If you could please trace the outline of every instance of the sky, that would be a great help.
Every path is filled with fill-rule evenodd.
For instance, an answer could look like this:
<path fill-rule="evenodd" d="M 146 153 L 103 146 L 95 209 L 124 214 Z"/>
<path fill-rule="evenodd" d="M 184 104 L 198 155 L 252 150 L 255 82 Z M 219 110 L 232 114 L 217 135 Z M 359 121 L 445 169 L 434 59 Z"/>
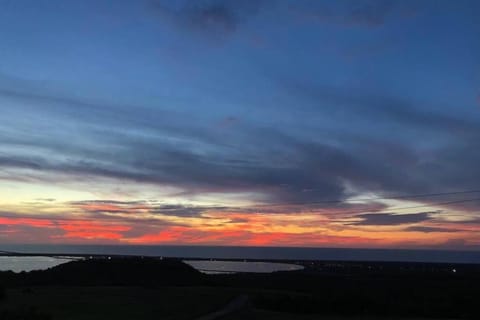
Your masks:
<path fill-rule="evenodd" d="M 237 0 L 0 0 L 0 244 L 66 244 L 294 246 L 313 247 L 480 249 L 480 18 L 480 2 L 475 0 L 442 1 L 344 0 L 335 1 Z"/>

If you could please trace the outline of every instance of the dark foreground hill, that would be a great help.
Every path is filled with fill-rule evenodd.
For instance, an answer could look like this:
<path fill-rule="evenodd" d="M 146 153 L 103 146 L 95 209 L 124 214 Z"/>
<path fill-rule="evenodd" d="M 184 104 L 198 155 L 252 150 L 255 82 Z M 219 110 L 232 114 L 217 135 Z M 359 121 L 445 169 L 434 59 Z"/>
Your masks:
<path fill-rule="evenodd" d="M 47 270 L 39 271 L 24 272 L 16 274 L 12 272 L 0 272 L 0 282 L 7 286 L 62 285 L 87 286 L 151 286 L 200 285 L 204 280 L 204 276 L 199 272 L 190 266 L 176 259 L 130 258 L 123 258 L 121 259 L 100 259 L 78 260 L 56 266 Z"/>
<path fill-rule="evenodd" d="M 46 270 L 26 273 L 0 272 L 0 282 L 6 288 L 3 308 L 18 308 L 23 305 L 33 305 L 49 314 L 55 315 L 54 319 L 63 319 L 65 315 L 85 312 L 85 318 L 76 315 L 73 319 L 93 319 L 88 313 L 96 312 L 99 319 L 110 319 L 104 314 L 112 314 L 112 307 L 118 312 L 114 319 L 132 318 L 143 319 L 165 315 L 167 319 L 187 319 L 225 303 L 235 296 L 248 296 L 251 312 L 248 319 L 268 319 L 272 314 L 274 319 L 319 319 L 328 316 L 343 317 L 362 316 L 413 318 L 476 319 L 480 318 L 478 303 L 480 295 L 480 266 L 457 266 L 426 264 L 348 263 L 322 264 L 300 271 L 263 274 L 204 275 L 177 259 L 129 258 L 114 258 L 112 259 L 95 259 L 71 262 Z M 78 300 L 87 307 L 78 309 Z M 25 317 L 17 319 L 39 319 Z M 150 310 L 147 317 L 145 308 Z M 26 303 L 17 303 L 23 299 Z"/>

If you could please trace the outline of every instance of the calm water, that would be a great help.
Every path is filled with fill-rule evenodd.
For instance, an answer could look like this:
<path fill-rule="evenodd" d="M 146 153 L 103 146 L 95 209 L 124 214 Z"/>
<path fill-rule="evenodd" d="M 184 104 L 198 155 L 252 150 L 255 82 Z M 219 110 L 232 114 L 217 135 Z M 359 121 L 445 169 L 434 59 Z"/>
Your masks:
<path fill-rule="evenodd" d="M 208 274 L 225 273 L 248 272 L 268 273 L 278 271 L 291 271 L 303 269 L 303 266 L 283 263 L 257 262 L 231 261 L 213 260 L 185 260 L 185 262 L 196 269 Z M 71 261 L 68 257 L 60 258 L 38 256 L 32 257 L 18 257 L 10 256 L 8 257 L 0 257 L 0 271 L 12 271 L 16 272 L 38 270 L 43 270 Z"/>
<path fill-rule="evenodd" d="M 292 264 L 281 263 L 261 262 L 232 261 L 213 260 L 185 260 L 183 261 L 200 271 L 209 274 L 227 273 L 246 272 L 269 273 L 277 271 L 294 271 L 303 269 L 303 266 Z"/>
<path fill-rule="evenodd" d="M 40 257 L 0 257 L 0 271 L 12 271 L 16 272 L 38 270 L 42 270 L 46 269 L 71 261 L 71 259 L 66 258 L 62 258 L 44 257 L 38 256 Z"/>
<path fill-rule="evenodd" d="M 107 254 L 157 256 L 189 258 L 226 259 L 252 259 L 271 260 L 275 259 L 294 260 L 336 260 L 359 261 L 394 261 L 417 262 L 439 262 L 462 263 L 480 263 L 480 251 L 415 250 L 362 249 L 303 248 L 255 247 L 225 247 L 203 246 L 111 246 L 77 245 L 60 246 L 46 245 L 1 245 L 0 250 L 35 253 L 49 253 L 66 255 L 71 254 Z"/>

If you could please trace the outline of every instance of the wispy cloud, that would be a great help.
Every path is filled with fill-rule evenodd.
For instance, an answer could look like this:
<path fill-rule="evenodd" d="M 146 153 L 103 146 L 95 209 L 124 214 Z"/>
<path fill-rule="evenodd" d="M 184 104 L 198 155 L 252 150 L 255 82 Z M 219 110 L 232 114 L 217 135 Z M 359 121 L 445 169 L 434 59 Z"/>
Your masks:
<path fill-rule="evenodd" d="M 90 3 L 58 6 L 58 12 L 42 5 L 24 11 L 32 0 L 0 12 L 2 45 L 7 48 L 0 64 L 0 206 L 11 214 L 2 213 L 1 238 L 31 241 L 35 237 L 47 241 L 96 241 L 116 243 L 177 242 L 208 243 L 333 245 L 337 244 L 398 245 L 411 238 L 413 244 L 439 244 L 450 238 L 466 237 L 467 244 L 477 242 L 479 202 L 473 194 L 394 200 L 379 199 L 360 203 L 345 200 L 480 189 L 480 114 L 470 108 L 477 96 L 475 78 L 477 40 L 473 29 L 478 7 L 453 3 L 351 0 L 337 1 L 258 1 L 216 0 L 182 1 L 126 1 L 120 5 L 103 4 L 111 22 Z M 425 211 L 408 214 L 398 209 L 407 200 L 413 206 Z M 268 46 L 256 49 L 246 43 L 253 35 L 258 42 L 268 41 Z M 337 53 L 345 51 L 360 58 L 347 64 Z M 174 54 L 177 64 L 173 68 L 170 47 L 188 49 Z M 413 18 L 418 4 L 425 19 Z"/>
<path fill-rule="evenodd" d="M 383 213 L 375 213 L 359 214 L 354 217 L 360 219 L 360 221 L 354 222 L 350 225 L 367 226 L 392 226 L 406 224 L 423 222 L 431 219 L 432 214 L 438 213 L 436 212 L 421 212 L 417 213 L 405 214 Z"/>
<path fill-rule="evenodd" d="M 462 230 L 451 228 L 436 227 L 428 226 L 411 226 L 406 228 L 405 227 L 404 231 L 411 232 L 433 233 L 449 233 L 462 232 Z"/>
<path fill-rule="evenodd" d="M 344 1 L 338 2 L 318 1 L 314 7 L 301 7 L 302 2 L 297 3 L 293 2 L 291 5 L 292 11 L 295 14 L 296 18 L 306 22 L 315 22 L 332 24 L 349 27 L 357 27 L 374 28 L 381 27 L 391 20 L 408 18 L 413 16 L 416 10 L 411 4 L 401 3 L 390 0 L 359 0 L 357 1 Z"/>
<path fill-rule="evenodd" d="M 159 16 L 165 20 L 183 29 L 209 37 L 217 40 L 224 39 L 234 33 L 241 24 L 257 13 L 262 4 L 262 1 L 248 0 L 244 1 L 222 0 L 217 0 L 207 1 L 203 0 L 197 1 L 188 1 L 178 6 L 174 6 L 170 3 L 156 0 L 151 2 L 152 6 Z"/>
<path fill-rule="evenodd" d="M 204 213 L 211 211 L 227 211 L 232 208 L 221 206 L 195 205 L 179 204 L 163 204 L 158 201 L 149 200 L 129 201 L 101 200 L 85 200 L 81 201 L 75 201 L 70 203 L 72 206 L 77 207 L 89 214 L 129 214 L 138 217 L 141 213 L 161 216 L 190 217 L 199 217 Z"/>

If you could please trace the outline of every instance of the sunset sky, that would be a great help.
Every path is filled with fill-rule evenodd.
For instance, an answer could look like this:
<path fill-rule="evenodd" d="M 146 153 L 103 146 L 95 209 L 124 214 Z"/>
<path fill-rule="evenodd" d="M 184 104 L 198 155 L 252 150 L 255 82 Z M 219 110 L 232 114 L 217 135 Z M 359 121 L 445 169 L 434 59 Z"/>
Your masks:
<path fill-rule="evenodd" d="M 328 1 L 246 0 L 176 1 L 162 0 L 0 0 L 0 243 L 85 244 L 170 244 L 272 246 L 480 249 L 480 0 L 430 1 L 351 0 Z"/>

